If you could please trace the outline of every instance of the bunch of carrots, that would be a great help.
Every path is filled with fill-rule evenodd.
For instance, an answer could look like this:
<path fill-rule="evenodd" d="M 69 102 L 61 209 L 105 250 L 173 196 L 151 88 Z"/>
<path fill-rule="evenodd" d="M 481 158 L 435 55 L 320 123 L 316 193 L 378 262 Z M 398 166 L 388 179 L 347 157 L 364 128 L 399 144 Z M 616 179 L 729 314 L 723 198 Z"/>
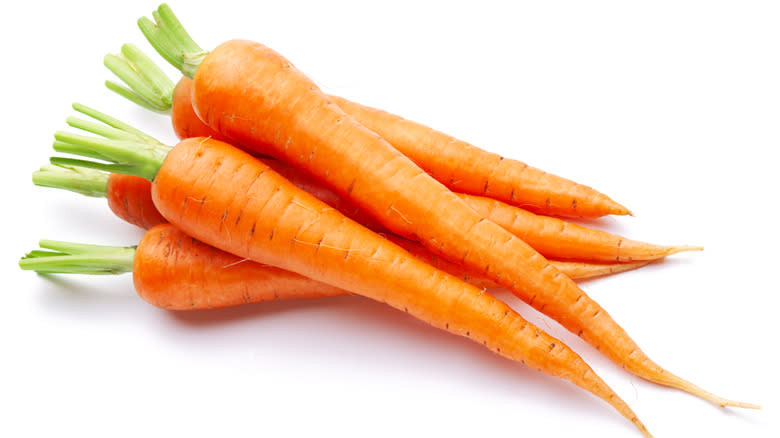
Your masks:
<path fill-rule="evenodd" d="M 72 105 L 83 117 L 69 117 L 66 123 L 81 133 L 56 132 L 53 150 L 81 158 L 55 157 L 32 176 L 35 184 L 107 199 L 109 208 L 123 220 L 148 230 L 137 246 L 113 247 L 44 240 L 20 261 L 21 268 L 44 273 L 113 274 L 132 272 L 137 294 L 153 305 L 172 310 L 207 309 L 273 300 L 355 294 L 377 300 L 448 332 L 473 339 L 495 353 L 545 373 L 566 379 L 610 404 L 646 436 L 652 436 L 628 405 L 568 346 L 533 325 L 487 290 L 503 287 L 592 345 L 627 371 L 656 383 L 683 390 L 720 406 L 758 407 L 718 397 L 675 375 L 653 362 L 607 311 L 585 293 L 573 280 L 622 272 L 694 247 L 653 245 L 569 222 L 562 218 L 631 214 L 629 210 L 596 190 L 487 151 L 415 122 L 323 92 L 285 57 L 258 42 L 229 40 L 209 52 L 198 46 L 164 3 L 153 14 L 153 19 L 141 18 L 138 26 L 157 52 L 185 75 L 175 84 L 139 48 L 124 44 L 120 54 L 105 56 L 105 64 L 122 82 L 106 82 L 107 88 L 150 110 L 168 113 L 180 142 L 172 148 L 137 129 L 85 105 Z"/>

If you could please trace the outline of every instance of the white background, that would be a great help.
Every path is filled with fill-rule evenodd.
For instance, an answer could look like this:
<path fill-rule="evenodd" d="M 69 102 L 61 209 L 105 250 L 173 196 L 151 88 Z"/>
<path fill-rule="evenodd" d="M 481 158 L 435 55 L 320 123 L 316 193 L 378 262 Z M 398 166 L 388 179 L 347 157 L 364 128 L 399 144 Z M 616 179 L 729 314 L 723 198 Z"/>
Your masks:
<path fill-rule="evenodd" d="M 509 294 L 496 292 L 522 313 L 576 349 L 633 408 L 657 436 L 778 437 L 777 317 L 778 179 L 777 147 L 780 141 L 780 9 L 775 1 L 594 1 L 498 3 L 346 2 L 222 2 L 171 4 L 193 36 L 206 49 L 235 36 L 261 41 L 284 54 L 326 90 L 424 122 L 481 146 L 597 188 L 633 209 L 635 217 L 598 220 L 593 225 L 645 241 L 705 245 L 703 253 L 684 254 L 641 270 L 583 284 L 656 362 L 718 394 L 764 405 L 764 411 L 721 410 L 686 394 L 656 386 L 624 373 L 587 345 L 540 317 Z M 103 201 L 31 186 L 29 173 L 48 160 L 53 131 L 63 128 L 73 100 L 95 106 L 172 143 L 169 119 L 132 106 L 102 88 L 110 73 L 100 65 L 103 55 L 130 41 L 151 52 L 134 25 L 137 17 L 150 14 L 156 3 L 148 2 L 14 2 L 4 12 L 2 65 L 4 152 L 2 224 L 6 234 L 0 252 L 2 303 L 0 307 L 0 436 L 304 436 L 639 436 L 629 423 L 587 392 L 503 359 L 470 342 L 425 326 L 409 317 L 358 297 L 263 304 L 210 312 L 172 313 L 152 308 L 133 294 L 131 278 L 41 277 L 17 269 L 15 261 L 41 237 L 106 244 L 134 244 L 142 233 L 113 217 Z"/>

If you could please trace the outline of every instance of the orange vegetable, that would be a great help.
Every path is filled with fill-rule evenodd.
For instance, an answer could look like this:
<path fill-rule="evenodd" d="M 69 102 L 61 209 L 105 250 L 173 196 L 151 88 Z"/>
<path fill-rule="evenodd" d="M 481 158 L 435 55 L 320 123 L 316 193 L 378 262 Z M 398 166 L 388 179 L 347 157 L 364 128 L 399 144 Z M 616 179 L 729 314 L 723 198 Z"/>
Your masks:
<path fill-rule="evenodd" d="M 355 120 L 377 133 L 428 173 L 453 191 L 494 199 L 538 213 L 547 215 L 585 217 L 590 218 L 613 214 L 620 215 L 630 214 L 629 210 L 603 194 L 591 188 L 540 170 L 522 162 L 497 155 L 423 125 L 378 109 L 370 108 L 337 96 L 329 95 L 330 99 Z M 172 102 L 171 112 L 174 129 L 179 139 L 197 136 L 211 136 L 225 141 L 225 136 L 206 125 L 195 116 L 191 109 L 191 80 L 185 76 L 177 83 Z"/>
<path fill-rule="evenodd" d="M 501 355 L 552 375 L 567 379 L 606 401 L 644 433 L 649 436 L 644 426 L 626 404 L 567 346 L 530 324 L 505 304 L 488 293 L 411 256 L 403 249 L 363 227 L 294 185 L 259 160 L 221 141 L 202 137 L 184 140 L 171 149 L 152 142 L 101 139 L 57 132 L 55 146 L 58 151 L 101 158 L 115 164 L 68 159 L 52 159 L 53 164 L 78 165 L 134 174 L 152 180 L 152 196 L 155 205 L 163 216 L 188 235 L 239 257 L 278 267 L 387 304 L 441 329 L 470 338 Z"/>
<path fill-rule="evenodd" d="M 459 194 L 462 199 L 478 213 L 519 237 L 547 258 L 603 262 L 607 263 L 657 259 L 682 251 L 702 249 L 700 247 L 680 246 L 660 246 L 628 239 L 614 234 L 574 224 L 550 217 L 536 215 L 520 208 L 482 196 Z M 111 82 L 107 83 L 112 90 L 122 90 L 120 94 L 145 107 L 159 111 L 163 109 L 170 110 L 173 129 L 179 139 L 200 136 L 224 139 L 222 135 L 204 124 L 196 115 L 191 102 L 192 81 L 184 75 L 175 86 L 170 85 L 171 95 L 157 95 L 142 87 L 136 86 L 131 90 Z M 308 175 L 303 175 L 299 169 L 281 162 L 266 162 L 298 186 L 303 188 L 348 216 L 376 231 L 382 226 L 369 215 L 352 204 Z M 143 78 L 151 78 L 157 70 L 147 68 L 154 62 L 133 46 L 125 45 L 123 49 L 132 65 L 134 77 L 127 77 L 124 70 L 119 70 L 107 63 L 112 70 L 132 88 L 135 84 L 148 82 Z M 170 102 L 170 105 L 152 106 L 152 101 Z M 161 72 L 156 76 L 160 80 L 171 81 Z"/>
<path fill-rule="evenodd" d="M 190 310 L 211 309 L 284 299 L 308 299 L 347 295 L 346 291 L 279 268 L 249 261 L 217 249 L 192 238 L 167 222 L 148 229 L 136 247 L 111 247 L 42 240 L 39 246 L 50 251 L 34 251 L 20 261 L 21 268 L 48 273 L 116 274 L 132 272 L 135 289 L 139 296 L 152 305 L 169 310 Z"/>
<path fill-rule="evenodd" d="M 672 374 L 652 361 L 608 313 L 575 284 L 523 241 L 475 212 L 461 199 L 427 174 L 380 136 L 354 120 L 289 61 L 271 49 L 259 43 L 242 40 L 227 41 L 208 53 L 192 41 L 167 7 L 163 5 L 155 12 L 156 24 L 142 18 L 139 23 L 148 39 L 159 53 L 193 79 L 193 107 L 201 120 L 233 141 L 258 153 L 271 154 L 315 176 L 368 212 L 394 233 L 417 240 L 430 249 L 485 275 L 581 337 L 625 369 L 651 381 L 683 390 L 722 406 L 751 406 L 716 396 Z M 174 222 L 188 232 L 196 233 L 185 224 L 192 216 L 181 211 Z M 171 219 L 156 197 L 156 203 L 165 217 Z M 224 220 L 230 216 L 230 210 L 224 210 Z M 233 253 L 240 248 L 225 248 Z"/>
<path fill-rule="evenodd" d="M 37 185 L 69 190 L 95 197 L 106 197 L 110 208 L 117 216 L 127 222 L 145 229 L 150 229 L 156 225 L 169 223 L 162 216 L 154 205 L 151 194 L 151 183 L 142 177 L 111 173 L 74 166 L 45 166 L 33 174 L 33 182 Z M 405 249 L 413 256 L 439 269 L 481 288 L 499 288 L 497 284 L 481 275 L 433 254 L 418 243 L 390 234 L 382 234 L 382 236 Z M 574 279 L 584 279 L 624 272 L 644 266 L 647 262 L 608 264 L 550 261 L 562 272 Z M 301 173 L 297 172 L 292 174 L 291 182 L 352 219 L 358 221 L 359 214 L 353 216 L 354 209 L 348 202 L 344 202 L 331 191 L 317 184 L 312 191 L 309 185 L 310 180 Z M 267 159 L 261 160 L 283 176 L 292 169 L 276 160 Z M 304 290 L 295 290 L 291 298 L 297 298 L 308 293 Z M 284 289 L 278 292 L 278 299 L 288 298 Z M 316 288 L 312 293 L 313 298 L 320 295 Z"/>
<path fill-rule="evenodd" d="M 419 123 L 411 121 L 385 111 L 364 106 L 336 96 L 330 96 L 331 101 L 360 123 L 380 135 L 402 153 L 411 159 L 428 173 L 453 191 L 491 198 L 538 213 L 548 215 L 580 217 L 598 217 L 606 215 L 628 215 L 630 211 L 607 196 L 589 187 L 535 168 L 525 163 L 490 152 Z"/>

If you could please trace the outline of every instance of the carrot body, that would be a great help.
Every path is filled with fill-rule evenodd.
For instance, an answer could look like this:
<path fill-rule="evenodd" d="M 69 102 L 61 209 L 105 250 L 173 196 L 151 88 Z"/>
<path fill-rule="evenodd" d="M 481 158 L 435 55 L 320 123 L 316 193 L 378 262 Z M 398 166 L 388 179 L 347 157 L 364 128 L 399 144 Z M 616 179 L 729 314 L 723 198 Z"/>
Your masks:
<path fill-rule="evenodd" d="M 151 197 L 151 182 L 141 177 L 113 173 L 109 175 L 106 194 L 109 207 L 118 217 L 130 223 L 145 229 L 167 222 L 155 207 Z"/>
<path fill-rule="evenodd" d="M 596 190 L 530 166 L 525 163 L 488 152 L 473 145 L 426 126 L 387 112 L 358 104 L 337 96 L 330 96 L 331 100 L 359 122 L 384 138 L 435 178 L 453 191 L 492 198 L 536 212 L 547 215 L 582 217 L 598 217 L 611 214 L 622 215 L 630 214 L 629 210 Z"/>
<path fill-rule="evenodd" d="M 167 223 L 154 205 L 151 195 L 151 183 L 144 178 L 113 173 L 109 175 L 106 194 L 109 206 L 116 215 L 127 222 L 148 230 L 156 225 Z M 311 178 L 300 172 L 295 172 L 291 166 L 273 159 L 261 160 L 283 176 L 289 175 L 289 180 L 298 187 L 307 191 L 322 201 L 354 220 L 376 231 L 385 232 L 383 227 L 352 204 L 339 197 L 331 190 L 315 182 Z M 391 234 L 383 234 L 387 239 L 407 250 L 411 255 L 428 263 L 436 268 L 449 273 L 481 288 L 496 288 L 500 286 L 477 272 L 471 271 L 458 264 L 449 261 L 433 254 L 420 244 Z M 648 264 L 644 262 L 612 264 L 583 263 L 560 261 L 551 261 L 560 271 L 576 280 L 608 275 L 635 269 Z M 307 294 L 306 290 L 296 290 L 290 297 L 295 298 L 302 294 Z M 279 292 L 280 299 L 288 298 L 283 290 Z M 313 297 L 318 296 L 318 292 L 314 291 Z"/>
<path fill-rule="evenodd" d="M 626 262 L 646 260 L 654 260 L 683 251 L 700 250 L 702 247 L 682 246 L 661 246 L 629 239 L 615 234 L 579 225 L 556 218 L 538 215 L 493 199 L 465 194 L 458 195 L 475 211 L 520 238 L 546 257 L 563 259 L 586 260 L 604 262 Z"/>
<path fill-rule="evenodd" d="M 476 213 L 459 197 L 431 178 L 379 136 L 356 122 L 342 111 L 286 59 L 259 43 L 235 40 L 220 45 L 203 60 L 196 73 L 193 86 L 193 102 L 196 114 L 210 126 L 244 146 L 262 148 L 326 181 L 342 195 L 350 198 L 395 233 L 418 240 L 426 246 L 485 274 L 598 347 L 622 364 L 643 357 L 634 343 L 606 313 L 571 281 L 556 270 L 540 255 L 519 239 Z"/>
<path fill-rule="evenodd" d="M 475 212 L 461 199 L 427 174 L 378 135 L 353 119 L 285 58 L 262 44 L 240 40 L 233 40 L 222 44 L 203 58 L 195 72 L 192 99 L 196 114 L 213 129 L 255 152 L 269 153 L 311 173 L 368 212 L 394 233 L 420 241 L 428 248 L 487 276 L 588 342 L 627 370 L 655 382 L 673 386 L 721 403 L 710 394 L 671 374 L 650 360 L 609 314 L 542 256 L 518 238 Z M 192 232 L 187 215 L 177 217 L 185 231 Z M 317 250 L 322 242 L 303 239 Z M 261 258 L 267 254 L 248 251 L 254 257 Z M 327 244 L 337 248 L 350 248 L 342 245 Z M 171 219 L 157 201 L 163 215 Z M 231 211 L 224 209 L 225 221 Z M 230 246 L 230 253 L 241 249 Z"/>
<path fill-rule="evenodd" d="M 550 374 L 567 379 L 605 400 L 642 430 L 647 431 L 626 404 L 569 348 L 530 324 L 502 302 L 491 295 L 408 255 L 404 250 L 361 226 L 292 184 L 260 161 L 222 142 L 203 138 L 183 140 L 170 151 L 156 175 L 152 187 L 152 198 L 163 216 L 189 235 L 240 257 L 276 266 L 387 304 L 412 315 L 436 327 L 473 339 L 499 354 Z"/>
<path fill-rule="evenodd" d="M 494 154 L 423 125 L 378 109 L 367 107 L 340 97 L 329 95 L 330 99 L 358 122 L 377 133 L 435 178 L 453 191 L 492 198 L 539 213 L 559 216 L 598 217 L 611 214 L 624 215 L 630 213 L 627 209 L 606 196 L 591 188 L 529 166 L 524 163 Z M 224 141 L 224 136 L 188 114 L 191 103 L 191 95 L 186 91 L 193 85 L 189 78 L 183 77 L 176 86 L 172 106 L 173 123 L 178 137 L 211 136 Z"/>
<path fill-rule="evenodd" d="M 543 255 L 548 258 L 604 262 L 626 262 L 658 259 L 682 251 L 699 248 L 683 246 L 661 246 L 633 240 L 610 233 L 574 224 L 555 218 L 541 216 L 503 202 L 477 195 L 460 194 L 461 198 L 478 213 L 519 237 Z M 374 230 L 379 230 L 380 226 L 376 220 L 308 175 L 299 176 L 302 172 L 297 168 L 278 161 L 267 161 L 273 168 L 296 184 L 350 217 Z M 225 137 L 203 123 L 194 112 L 191 98 L 192 80 L 183 76 L 176 86 L 171 106 L 172 124 L 178 138 L 182 139 L 197 136 L 210 136 L 219 140 Z"/>
<path fill-rule="evenodd" d="M 181 140 L 194 137 L 210 137 L 218 140 L 225 141 L 226 139 L 223 135 L 212 129 L 204 123 L 196 116 L 192 107 L 192 80 L 183 76 L 176 85 L 172 96 L 171 111 L 172 126 L 177 137 Z"/>
<path fill-rule="evenodd" d="M 155 306 L 171 310 L 191 310 L 216 308 L 283 299 L 318 298 L 349 294 L 343 290 L 282 269 L 245 260 L 210 246 L 190 237 L 171 224 L 161 224 L 147 231 L 138 245 L 133 264 L 133 280 L 136 291 L 143 299 Z"/>

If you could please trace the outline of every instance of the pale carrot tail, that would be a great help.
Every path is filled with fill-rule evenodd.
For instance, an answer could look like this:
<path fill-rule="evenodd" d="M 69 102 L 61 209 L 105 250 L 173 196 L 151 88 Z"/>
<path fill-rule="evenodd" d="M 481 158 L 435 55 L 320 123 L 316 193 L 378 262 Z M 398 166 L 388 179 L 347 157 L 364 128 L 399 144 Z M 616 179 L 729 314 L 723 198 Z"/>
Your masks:
<path fill-rule="evenodd" d="M 663 256 L 667 256 L 683 252 L 698 251 L 703 251 L 703 246 L 680 245 L 678 246 L 667 246 L 663 252 Z"/>
<path fill-rule="evenodd" d="M 748 409 L 761 409 L 761 405 L 730 400 L 711 393 L 667 371 L 663 373 L 663 377 L 655 382 L 674 388 L 681 390 L 708 401 L 721 407 L 732 407 Z"/>

